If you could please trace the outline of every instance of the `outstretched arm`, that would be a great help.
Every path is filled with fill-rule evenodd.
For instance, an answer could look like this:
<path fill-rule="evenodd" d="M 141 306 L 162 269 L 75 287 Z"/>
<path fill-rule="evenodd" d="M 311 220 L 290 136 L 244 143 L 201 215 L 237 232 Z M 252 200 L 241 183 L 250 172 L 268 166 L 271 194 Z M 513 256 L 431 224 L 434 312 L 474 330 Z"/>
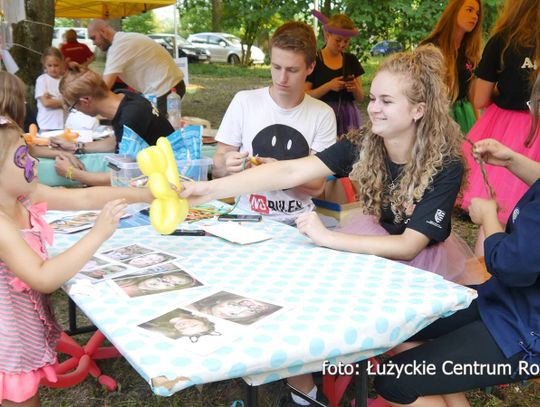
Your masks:
<path fill-rule="evenodd" d="M 33 203 L 44 202 L 48 203 L 48 209 L 55 210 L 90 210 L 102 208 L 107 202 L 117 199 L 125 199 L 126 203 L 146 202 L 149 203 L 153 200 L 153 196 L 148 188 L 97 187 L 85 188 L 52 188 L 39 183 L 36 190 L 29 198 Z"/>
<path fill-rule="evenodd" d="M 16 276 L 32 288 L 43 293 L 51 293 L 76 274 L 99 248 L 116 230 L 120 218 L 126 205 L 123 200 L 116 200 L 106 204 L 96 221 L 94 227 L 73 246 L 63 253 L 45 261 L 27 244 L 14 224 L 6 215 L 0 213 L 0 227 L 3 231 L 0 235 L 0 258 Z"/>
<path fill-rule="evenodd" d="M 315 179 L 322 178 L 332 175 L 332 171 L 315 155 L 293 160 L 277 161 L 254 167 L 248 170 L 226 177 L 206 182 L 191 182 L 182 184 L 181 197 L 189 197 L 191 205 L 197 205 L 211 200 L 244 194 L 285 189 L 294 187 Z"/>

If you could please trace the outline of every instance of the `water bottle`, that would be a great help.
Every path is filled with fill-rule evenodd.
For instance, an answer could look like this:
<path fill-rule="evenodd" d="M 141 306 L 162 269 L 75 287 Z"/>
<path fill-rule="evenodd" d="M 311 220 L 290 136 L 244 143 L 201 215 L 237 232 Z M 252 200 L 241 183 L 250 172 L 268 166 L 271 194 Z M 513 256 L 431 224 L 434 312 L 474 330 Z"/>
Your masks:
<path fill-rule="evenodd" d="M 177 93 L 175 88 L 172 88 L 170 93 L 167 97 L 167 107 L 168 119 L 172 126 L 175 130 L 181 127 L 181 97 Z"/>

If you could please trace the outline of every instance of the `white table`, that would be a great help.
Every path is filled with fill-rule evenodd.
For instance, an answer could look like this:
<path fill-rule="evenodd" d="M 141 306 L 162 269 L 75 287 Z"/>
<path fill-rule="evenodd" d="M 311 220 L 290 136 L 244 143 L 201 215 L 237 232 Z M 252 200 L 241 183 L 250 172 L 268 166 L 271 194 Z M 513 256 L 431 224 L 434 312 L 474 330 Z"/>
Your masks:
<path fill-rule="evenodd" d="M 307 372 L 320 371 L 323 360 L 350 362 L 362 360 L 382 353 L 403 341 L 436 319 L 466 307 L 477 296 L 475 291 L 444 280 L 437 275 L 374 256 L 353 254 L 318 247 L 292 227 L 272 222 L 264 221 L 257 224 L 243 224 L 247 227 L 261 229 L 273 235 L 274 239 L 246 246 L 236 245 L 215 237 L 190 237 L 160 236 L 150 226 L 118 230 L 102 249 L 117 247 L 135 242 L 183 256 L 180 263 L 210 284 L 284 304 L 291 310 L 259 324 L 248 336 L 229 343 L 205 357 L 190 353 L 172 341 L 144 336 L 134 327 L 144 316 L 151 317 L 201 295 L 190 290 L 128 299 L 121 298 L 107 283 L 94 284 L 96 295 L 70 294 L 73 300 L 149 384 L 156 395 L 168 396 L 193 385 L 241 377 L 249 384 L 258 385 Z M 56 235 L 51 254 L 59 253 L 80 238 L 80 233 L 75 235 Z"/>

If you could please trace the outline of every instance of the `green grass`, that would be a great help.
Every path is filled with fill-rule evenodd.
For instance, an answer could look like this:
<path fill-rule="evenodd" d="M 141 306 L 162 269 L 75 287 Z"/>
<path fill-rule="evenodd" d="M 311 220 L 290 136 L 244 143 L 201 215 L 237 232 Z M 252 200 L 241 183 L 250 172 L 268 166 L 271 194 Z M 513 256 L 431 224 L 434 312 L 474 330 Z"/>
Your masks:
<path fill-rule="evenodd" d="M 193 64 L 189 64 L 189 74 L 192 75 L 211 76 L 215 78 L 229 78 L 233 77 L 254 78 L 264 78 L 271 79 L 270 68 L 268 65 L 260 65 L 245 67 L 237 65 L 206 63 L 195 63 Z"/>

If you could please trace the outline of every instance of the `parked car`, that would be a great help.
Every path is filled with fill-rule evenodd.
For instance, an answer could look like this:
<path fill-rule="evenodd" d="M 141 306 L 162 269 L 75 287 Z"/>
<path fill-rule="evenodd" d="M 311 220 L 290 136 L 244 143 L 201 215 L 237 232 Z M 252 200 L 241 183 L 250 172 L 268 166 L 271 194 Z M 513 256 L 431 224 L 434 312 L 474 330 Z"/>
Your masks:
<path fill-rule="evenodd" d="M 212 62 L 224 62 L 232 64 L 239 64 L 242 56 L 242 46 L 240 38 L 230 34 L 224 33 L 205 32 L 190 35 L 187 39 L 196 46 L 208 49 L 211 54 L 211 58 Z M 251 46 L 251 59 L 254 64 L 264 64 L 265 54 L 261 49 L 255 46 Z M 243 47 L 246 51 L 246 44 Z"/>
<path fill-rule="evenodd" d="M 370 52 L 372 56 L 376 56 L 380 55 L 384 56 L 388 55 L 392 53 L 399 52 L 403 51 L 403 47 L 401 43 L 397 41 L 384 40 L 376 44 L 372 47 Z"/>
<path fill-rule="evenodd" d="M 206 49 L 201 47 L 197 47 L 179 35 L 176 35 L 176 42 L 178 49 L 178 57 L 187 57 L 189 63 L 198 62 L 205 62 L 210 61 L 210 52 Z M 148 34 L 148 36 L 161 45 L 174 57 L 174 34 L 158 33 Z"/>
<path fill-rule="evenodd" d="M 92 52 L 95 52 L 95 46 L 92 41 L 88 36 L 87 29 L 83 27 L 55 27 L 53 31 L 53 37 L 51 45 L 58 48 L 66 41 L 63 36 L 65 32 L 71 29 L 75 30 L 77 34 L 77 38 L 78 42 L 86 44 Z"/>

